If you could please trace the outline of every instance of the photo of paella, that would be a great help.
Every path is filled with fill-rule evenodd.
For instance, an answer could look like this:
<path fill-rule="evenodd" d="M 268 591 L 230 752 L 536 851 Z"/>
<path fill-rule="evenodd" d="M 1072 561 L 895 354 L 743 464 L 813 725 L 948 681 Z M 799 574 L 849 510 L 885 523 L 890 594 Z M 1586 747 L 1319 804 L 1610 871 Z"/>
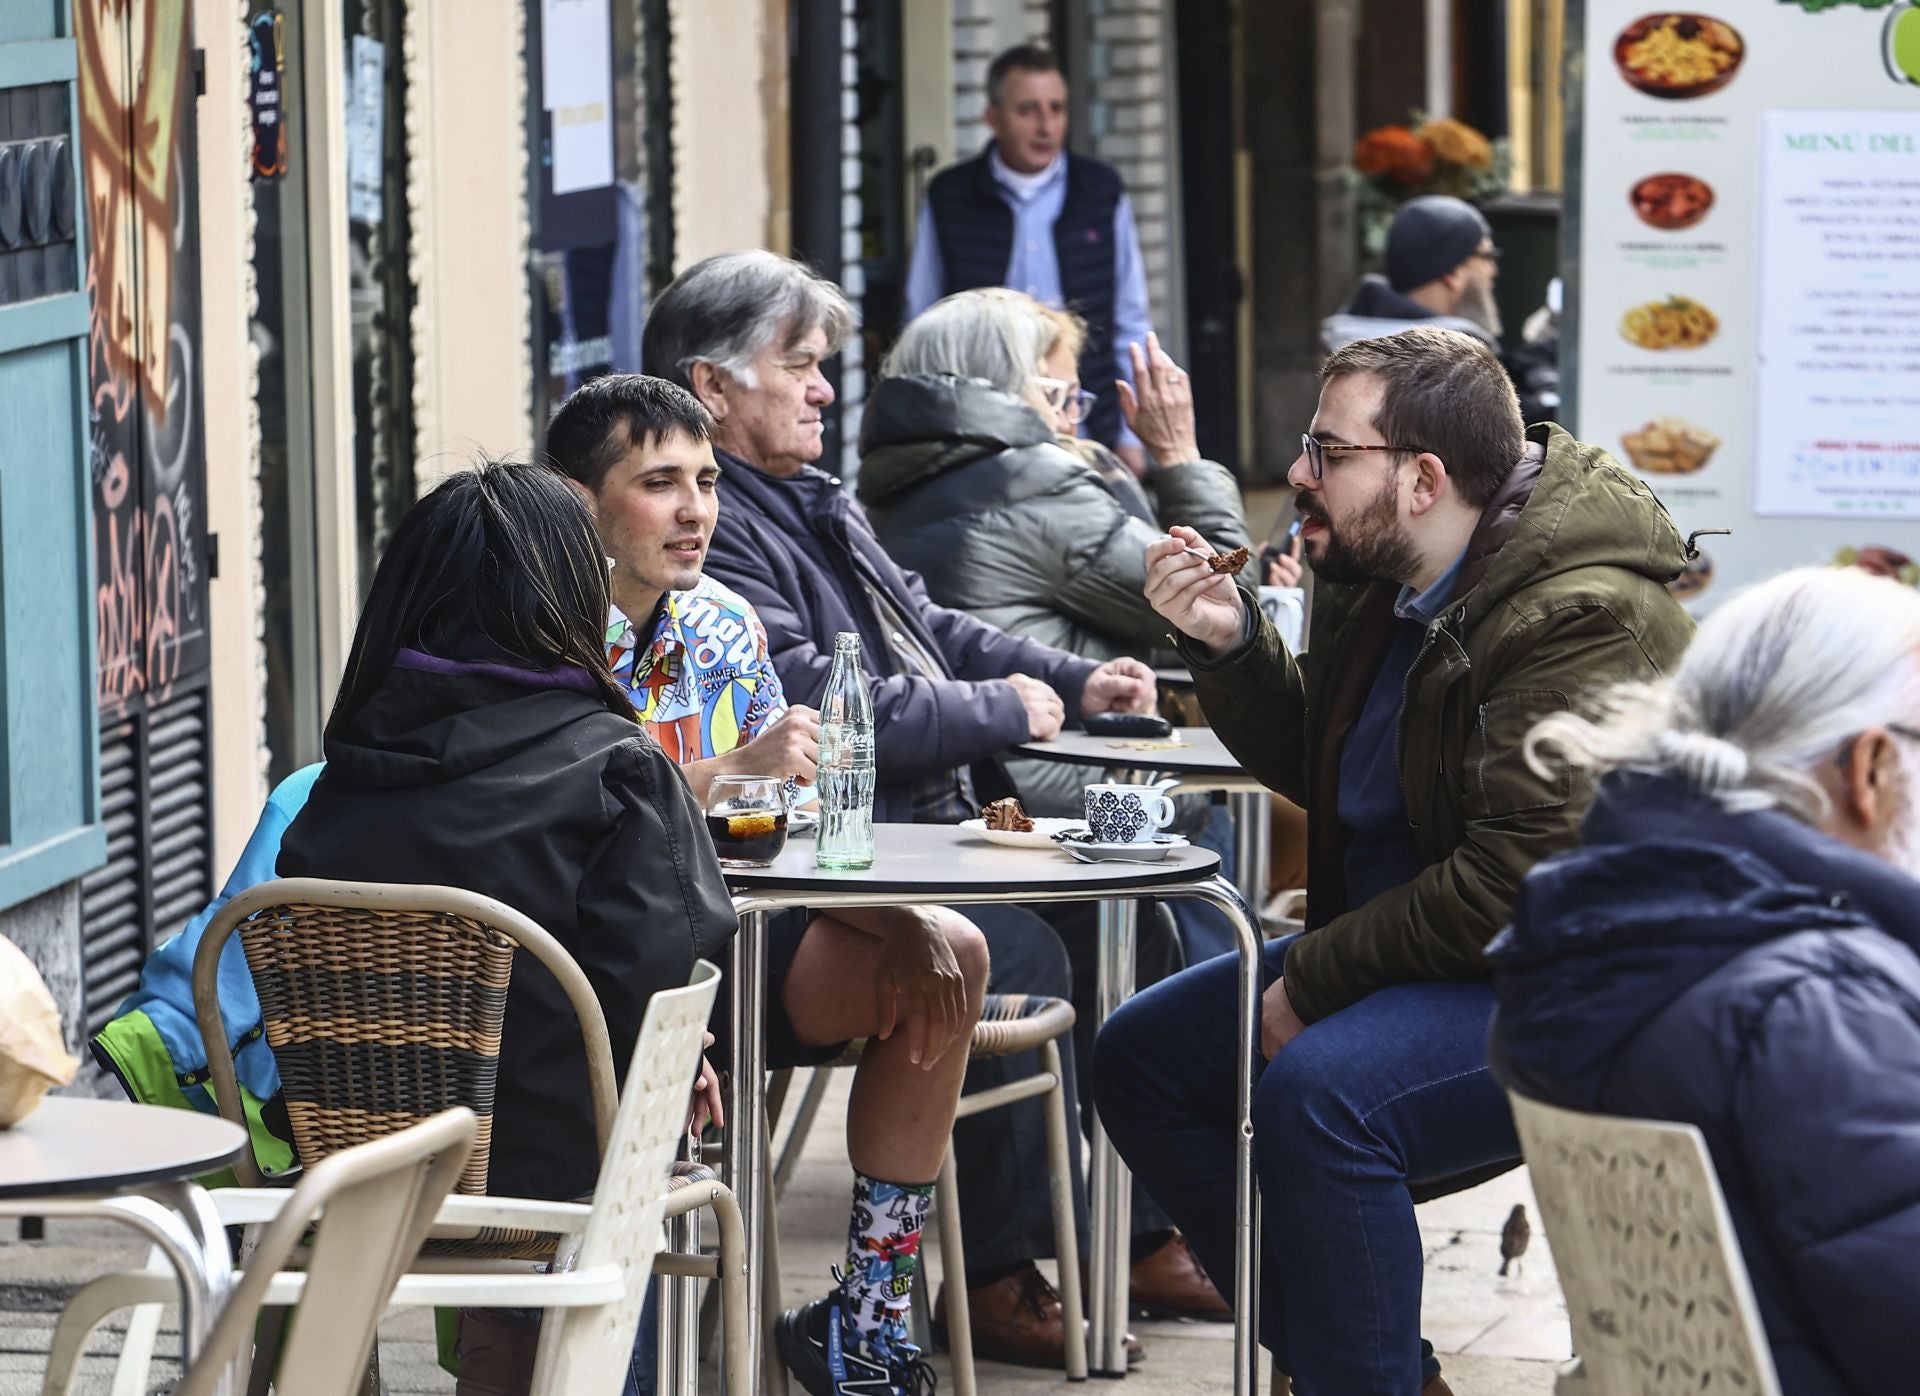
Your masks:
<path fill-rule="evenodd" d="M 1723 21 L 1698 13 L 1663 12 L 1641 16 L 1621 31 L 1614 44 L 1614 57 L 1624 80 L 1641 92 L 1663 99 L 1692 99 L 1720 90 L 1733 80 L 1746 53 L 1740 33 Z"/>
<path fill-rule="evenodd" d="M 1630 200 L 1638 217 L 1649 226 L 1665 231 L 1678 231 L 1692 227 L 1702 221 L 1713 208 L 1715 197 L 1712 187 L 1695 176 L 1679 173 L 1658 173 L 1640 180 L 1631 189 Z"/>
<path fill-rule="evenodd" d="M 1697 349 L 1711 341 L 1719 331 L 1719 321 L 1712 311 L 1698 302 L 1685 296 L 1671 295 L 1664 300 L 1648 302 L 1628 310 L 1621 321 L 1621 334 L 1631 343 L 1647 350 Z"/>

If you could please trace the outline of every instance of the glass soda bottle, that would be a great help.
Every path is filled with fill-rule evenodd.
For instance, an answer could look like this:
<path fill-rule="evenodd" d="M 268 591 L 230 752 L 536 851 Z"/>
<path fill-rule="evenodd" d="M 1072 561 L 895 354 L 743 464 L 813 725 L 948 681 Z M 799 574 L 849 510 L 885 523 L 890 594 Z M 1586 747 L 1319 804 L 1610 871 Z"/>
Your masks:
<path fill-rule="evenodd" d="M 818 788 L 821 811 L 816 858 L 817 866 L 829 869 L 863 869 L 872 865 L 875 849 L 873 810 L 875 785 L 874 719 L 870 695 L 860 661 L 860 637 L 854 632 L 837 633 L 833 663 L 820 708 L 821 725 Z"/>

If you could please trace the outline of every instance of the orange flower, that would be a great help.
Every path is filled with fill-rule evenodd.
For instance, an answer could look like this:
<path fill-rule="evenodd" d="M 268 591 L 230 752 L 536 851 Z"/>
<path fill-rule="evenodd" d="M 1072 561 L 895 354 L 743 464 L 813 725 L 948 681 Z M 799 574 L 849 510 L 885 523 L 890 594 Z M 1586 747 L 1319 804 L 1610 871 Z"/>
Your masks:
<path fill-rule="evenodd" d="M 1468 169 L 1483 170 L 1492 167 L 1494 155 L 1491 144 L 1485 135 L 1466 123 L 1450 118 L 1441 118 L 1428 121 L 1420 126 L 1416 134 L 1430 149 L 1438 161 Z"/>
<path fill-rule="evenodd" d="M 1361 174 L 1411 187 L 1421 184 L 1434 172 L 1434 154 L 1429 145 L 1404 126 L 1390 126 L 1377 129 L 1360 137 L 1354 149 L 1354 165 Z"/>

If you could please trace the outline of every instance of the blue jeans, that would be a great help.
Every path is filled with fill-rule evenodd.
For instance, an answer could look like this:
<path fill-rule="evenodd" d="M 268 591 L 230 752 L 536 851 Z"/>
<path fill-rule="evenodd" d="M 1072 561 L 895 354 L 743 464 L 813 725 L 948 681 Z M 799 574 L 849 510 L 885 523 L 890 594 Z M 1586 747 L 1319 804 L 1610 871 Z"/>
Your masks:
<path fill-rule="evenodd" d="M 1302 1396 L 1413 1396 L 1440 1368 L 1419 1330 L 1423 1253 L 1408 1185 L 1519 1156 L 1507 1101 L 1486 1066 L 1485 1039 L 1494 999 L 1488 980 L 1409 983 L 1381 990 L 1310 1026 L 1259 1071 L 1252 1106 L 1261 1223 L 1259 1335 Z M 1139 994 L 1112 1016 L 1098 1037 L 1091 1074 L 1100 1119 L 1139 1183 L 1173 1217 L 1224 1294 L 1232 1296 L 1237 956 L 1224 956 L 1185 971 Z M 1281 974 L 1290 937 L 1267 946 L 1263 985 Z"/>

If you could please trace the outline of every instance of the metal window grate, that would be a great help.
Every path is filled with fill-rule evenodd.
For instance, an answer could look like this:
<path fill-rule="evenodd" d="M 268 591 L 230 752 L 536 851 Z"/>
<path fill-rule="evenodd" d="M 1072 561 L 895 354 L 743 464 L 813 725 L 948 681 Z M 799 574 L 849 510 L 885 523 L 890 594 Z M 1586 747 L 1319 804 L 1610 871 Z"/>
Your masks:
<path fill-rule="evenodd" d="M 155 945 L 180 930 L 212 894 L 209 692 L 205 686 L 173 696 L 147 710 L 131 707 L 103 724 L 101 735 L 102 816 L 108 833 L 108 862 L 82 880 L 82 975 L 87 1035 L 98 1032 L 137 985 L 141 967 Z"/>

